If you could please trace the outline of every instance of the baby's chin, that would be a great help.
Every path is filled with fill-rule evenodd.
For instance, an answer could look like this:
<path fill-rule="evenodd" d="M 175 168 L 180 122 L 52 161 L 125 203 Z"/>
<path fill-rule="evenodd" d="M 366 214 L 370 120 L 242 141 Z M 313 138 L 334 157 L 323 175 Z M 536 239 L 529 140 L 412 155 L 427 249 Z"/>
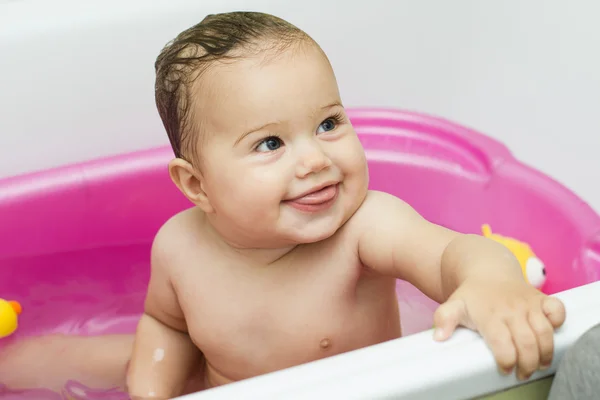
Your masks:
<path fill-rule="evenodd" d="M 306 235 L 298 236 L 295 240 L 296 244 L 300 245 L 301 244 L 308 244 L 320 242 L 328 239 L 333 236 L 339 230 L 337 229 L 331 232 L 321 232 L 310 235 Z"/>
<path fill-rule="evenodd" d="M 361 203 L 357 202 L 346 209 L 323 218 L 317 218 L 306 223 L 302 223 L 297 226 L 291 225 L 278 230 L 282 238 L 284 237 L 295 244 L 309 244 L 329 239 L 339 231 L 354 214 L 359 207 Z"/>
<path fill-rule="evenodd" d="M 294 244 L 307 244 L 314 243 L 329 239 L 336 234 L 341 227 L 341 223 L 330 223 L 323 226 L 309 226 L 299 229 L 291 229 L 285 233 L 281 235 Z"/>

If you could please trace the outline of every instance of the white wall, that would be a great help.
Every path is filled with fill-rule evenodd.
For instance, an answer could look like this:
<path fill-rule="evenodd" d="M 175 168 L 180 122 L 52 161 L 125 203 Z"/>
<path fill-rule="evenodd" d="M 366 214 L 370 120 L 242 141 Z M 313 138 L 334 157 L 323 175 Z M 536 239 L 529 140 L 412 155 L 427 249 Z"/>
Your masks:
<path fill-rule="evenodd" d="M 519 158 L 562 181 L 600 211 L 600 117 L 596 113 L 600 105 L 600 2 L 596 0 L 430 0 L 410 1 L 302 0 L 292 1 L 260 0 L 118 0 L 0 0 L 0 177 L 95 157 L 168 143 L 153 104 L 153 62 L 163 44 L 208 13 L 236 9 L 252 9 L 275 13 L 297 24 L 321 43 L 335 67 L 347 106 L 393 106 L 433 113 L 469 125 L 505 142 Z"/>

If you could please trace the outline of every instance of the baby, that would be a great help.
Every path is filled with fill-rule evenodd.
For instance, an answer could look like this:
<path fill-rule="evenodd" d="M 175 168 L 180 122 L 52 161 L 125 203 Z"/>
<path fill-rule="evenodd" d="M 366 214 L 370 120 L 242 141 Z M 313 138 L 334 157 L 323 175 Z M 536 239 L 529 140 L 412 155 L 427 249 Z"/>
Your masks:
<path fill-rule="evenodd" d="M 169 165 L 170 178 L 194 206 L 172 217 L 156 234 L 151 253 L 151 276 L 143 315 L 137 330 L 127 376 L 128 393 L 141 398 L 169 398 L 182 394 L 191 378 L 197 388 L 217 386 L 401 337 L 398 303 L 395 294 L 396 279 L 405 279 L 441 305 L 434 315 L 436 340 L 446 340 L 459 324 L 479 332 L 489 346 L 503 374 L 516 368 L 519 379 L 527 379 L 535 370 L 549 367 L 553 354 L 553 331 L 565 321 L 563 304 L 525 283 L 518 262 L 505 247 L 480 236 L 461 234 L 426 221 L 405 202 L 385 193 L 368 190 L 369 177 L 365 154 L 344 109 L 332 67 L 322 49 L 302 30 L 276 17 L 260 13 L 236 12 L 210 16 L 182 33 L 162 51 L 156 62 L 156 103 L 176 157 Z"/>

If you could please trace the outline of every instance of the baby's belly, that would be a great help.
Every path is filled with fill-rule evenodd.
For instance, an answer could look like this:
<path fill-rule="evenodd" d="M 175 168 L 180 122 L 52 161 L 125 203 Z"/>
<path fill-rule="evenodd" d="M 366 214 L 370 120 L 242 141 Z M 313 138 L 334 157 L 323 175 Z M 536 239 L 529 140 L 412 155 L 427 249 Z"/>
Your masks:
<path fill-rule="evenodd" d="M 268 373 L 358 349 L 397 338 L 401 336 L 400 320 L 395 296 L 391 296 L 391 301 L 386 301 L 384 305 L 381 300 L 377 302 L 377 307 L 360 306 L 351 310 L 345 315 L 339 312 L 334 315 L 327 312 L 326 307 L 321 312 L 321 317 L 307 323 L 304 329 L 300 323 L 291 330 L 284 322 L 278 330 L 273 327 L 258 332 L 252 331 L 244 335 L 233 337 L 223 337 L 220 346 L 206 348 L 204 352 L 206 359 L 205 379 L 208 386 L 216 386 Z"/>

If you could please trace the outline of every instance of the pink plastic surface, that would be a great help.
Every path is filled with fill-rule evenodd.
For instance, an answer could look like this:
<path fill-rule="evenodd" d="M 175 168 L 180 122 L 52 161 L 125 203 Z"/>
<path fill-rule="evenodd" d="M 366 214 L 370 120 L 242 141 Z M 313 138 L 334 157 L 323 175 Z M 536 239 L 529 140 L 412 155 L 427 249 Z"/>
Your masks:
<path fill-rule="evenodd" d="M 24 336 L 52 333 L 95 334 L 133 332 L 141 311 L 149 274 L 149 247 L 155 232 L 173 214 L 190 206 L 168 178 L 167 163 L 172 157 L 171 148 L 163 147 L 7 179 L 0 182 L 0 298 L 18 300 L 23 306 L 19 329 L 13 336 L 0 340 L 0 346 Z M 463 232 L 480 233 L 482 223 L 488 223 L 496 233 L 512 236 L 529 243 L 545 263 L 548 277 L 543 292 L 554 293 L 600 279 L 600 218 L 589 206 L 560 184 L 515 160 L 503 145 L 474 131 L 443 120 L 419 114 L 383 109 L 355 109 L 348 112 L 368 154 L 372 189 L 387 191 L 409 202 L 429 220 Z M 399 284 L 399 300 L 404 303 L 403 324 L 406 334 L 431 327 L 431 305 L 415 290 Z"/>

